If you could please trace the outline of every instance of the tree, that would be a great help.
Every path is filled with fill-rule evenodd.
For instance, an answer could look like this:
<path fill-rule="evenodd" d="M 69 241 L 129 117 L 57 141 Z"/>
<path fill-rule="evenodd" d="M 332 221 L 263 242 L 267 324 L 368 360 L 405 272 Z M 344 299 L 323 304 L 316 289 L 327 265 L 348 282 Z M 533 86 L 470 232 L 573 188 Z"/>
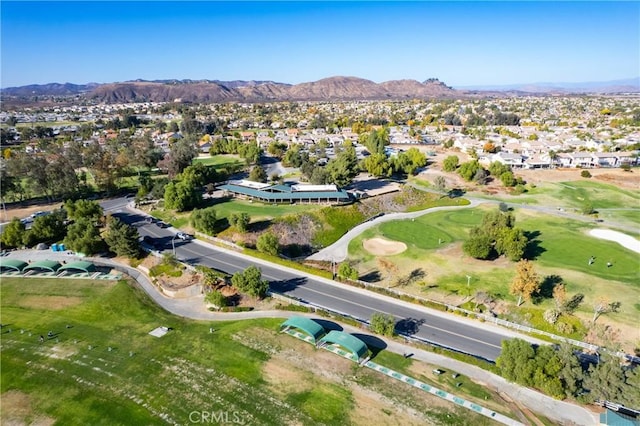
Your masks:
<path fill-rule="evenodd" d="M 83 218 L 88 219 L 94 223 L 99 222 L 103 216 L 103 209 L 98 202 L 91 200 L 80 199 L 78 200 L 66 200 L 63 207 L 66 211 L 68 218 L 76 220 Z"/>
<path fill-rule="evenodd" d="M 259 236 L 256 243 L 256 248 L 261 252 L 276 256 L 278 255 L 279 247 L 279 241 L 277 236 L 271 232 L 266 232 Z"/>
<path fill-rule="evenodd" d="M 195 208 L 202 203 L 202 192 L 195 181 L 196 178 L 193 174 L 177 175 L 176 180 L 166 185 L 164 193 L 165 207 L 169 209 L 174 209 L 177 211 L 183 211 Z"/>
<path fill-rule="evenodd" d="M 193 227 L 197 230 L 206 234 L 211 235 L 215 235 L 217 228 L 217 221 L 218 221 L 216 212 L 213 207 L 209 207 L 204 209 L 194 209 L 190 216 L 190 220 Z"/>
<path fill-rule="evenodd" d="M 280 142 L 274 141 L 269 144 L 267 151 L 268 153 L 277 158 L 282 159 L 285 154 L 287 150 L 287 144 Z"/>
<path fill-rule="evenodd" d="M 569 344 L 565 342 L 562 342 L 558 351 L 558 357 L 562 367 L 558 374 L 558 376 L 562 383 L 566 396 L 575 398 L 582 393 L 583 389 L 582 383 L 584 379 L 584 374 L 578 358 L 574 353 L 574 348 Z"/>
<path fill-rule="evenodd" d="M 454 155 L 453 155 L 446 157 L 443 161 L 443 170 L 447 172 L 451 172 L 455 171 L 458 166 L 459 162 L 459 158 Z"/>
<path fill-rule="evenodd" d="M 159 161 L 157 165 L 159 168 L 168 172 L 170 178 L 175 177 L 191 164 L 193 160 L 198 154 L 195 144 L 190 138 L 185 138 L 174 142 L 170 146 L 170 150 L 163 160 Z"/>
<path fill-rule="evenodd" d="M 3 232 L 0 236 L 0 241 L 4 247 L 10 247 L 17 248 L 22 246 L 25 233 L 26 233 L 25 226 L 18 217 L 14 217 L 4 228 Z"/>
<path fill-rule="evenodd" d="M 517 304 L 519 307 L 522 303 L 523 299 L 529 301 L 534 293 L 538 291 L 540 286 L 540 279 L 535 271 L 533 263 L 525 259 L 521 259 L 516 266 L 516 274 L 510 286 L 510 293 L 518 296 L 518 300 Z"/>
<path fill-rule="evenodd" d="M 463 252 L 469 256 L 478 259 L 487 259 L 490 257 L 493 246 L 493 240 L 489 236 L 485 235 L 477 235 L 471 237 L 463 243 Z"/>
<path fill-rule="evenodd" d="M 495 248 L 498 254 L 502 255 L 503 254 L 511 260 L 516 261 L 520 260 L 523 256 L 528 243 L 528 239 L 520 228 L 509 228 L 505 227 L 500 233 L 499 237 L 497 238 Z"/>
<path fill-rule="evenodd" d="M 437 176 L 434 181 L 434 188 L 439 192 L 445 193 L 446 189 L 446 181 L 444 177 L 442 176 Z"/>
<path fill-rule="evenodd" d="M 358 173 L 358 164 L 355 149 L 353 146 L 347 146 L 343 151 L 338 154 L 336 158 L 331 159 L 327 164 L 325 168 L 330 177 L 330 181 L 340 187 L 350 184 L 352 180 Z"/>
<path fill-rule="evenodd" d="M 358 270 L 352 266 L 349 262 L 344 262 L 342 263 L 341 263 L 338 269 L 338 276 L 349 279 L 353 280 L 357 280 L 359 277 Z"/>
<path fill-rule="evenodd" d="M 601 400 L 616 402 L 624 398 L 624 395 L 627 390 L 625 373 L 620 363 L 617 359 L 607 355 L 600 355 L 599 362 L 590 365 L 587 375 L 584 380 L 584 387 L 589 390 L 588 396 L 589 402 Z"/>
<path fill-rule="evenodd" d="M 385 154 L 376 153 L 366 157 L 362 162 L 362 167 L 370 174 L 376 177 L 389 177 L 392 173 L 392 169 L 389 163 Z"/>
<path fill-rule="evenodd" d="M 512 187 L 516 185 L 516 181 L 515 177 L 511 171 L 507 171 L 499 175 L 499 177 L 504 187 Z"/>
<path fill-rule="evenodd" d="M 566 288 L 564 283 L 560 282 L 554 286 L 552 293 L 555 305 L 556 311 L 561 312 L 564 305 L 565 305 L 567 298 Z"/>
<path fill-rule="evenodd" d="M 256 182 L 261 182 L 263 183 L 267 181 L 267 175 L 265 171 L 260 165 L 257 165 L 252 168 L 250 173 L 249 176 L 249 180 Z"/>
<path fill-rule="evenodd" d="M 395 333 L 395 319 L 393 315 L 376 312 L 371 315 L 370 321 L 370 329 L 375 333 L 382 335 L 392 337 Z"/>
<path fill-rule="evenodd" d="M 63 238 L 67 230 L 64 224 L 65 215 L 63 211 L 56 211 L 52 213 L 44 216 L 36 217 L 30 229 L 24 235 L 24 242 L 26 246 L 32 246 L 40 242 L 53 242 Z"/>
<path fill-rule="evenodd" d="M 496 364 L 500 369 L 500 374 L 508 380 L 527 385 L 531 385 L 533 380 L 533 374 L 535 367 L 534 361 L 535 355 L 535 351 L 531 344 L 521 339 L 517 339 L 502 340 L 502 349 L 500 355 L 496 360 Z"/>
<path fill-rule="evenodd" d="M 248 213 L 244 212 L 242 213 L 232 213 L 229 219 L 229 222 L 231 226 L 235 227 L 238 231 L 242 233 L 246 232 L 251 219 Z"/>
<path fill-rule="evenodd" d="M 457 170 L 458 174 L 466 181 L 470 181 L 474 179 L 474 178 L 478 172 L 482 168 L 477 160 L 473 160 L 461 164 Z"/>
<path fill-rule="evenodd" d="M 622 302 L 611 302 L 605 295 L 596 299 L 593 305 L 594 314 L 592 319 L 592 323 L 596 324 L 595 323 L 598 318 L 603 314 L 614 312 L 618 312 Z"/>
<path fill-rule="evenodd" d="M 205 299 L 206 302 L 213 305 L 218 309 L 222 308 L 227 306 L 227 298 L 218 290 L 212 290 L 206 294 Z"/>
<path fill-rule="evenodd" d="M 386 271 L 387 275 L 387 285 L 388 287 L 391 280 L 391 279 L 398 271 L 398 269 L 396 265 L 392 262 L 384 258 L 378 256 L 377 260 L 377 264 L 379 268 L 383 271 Z"/>
<path fill-rule="evenodd" d="M 104 242 L 101 237 L 98 228 L 89 219 L 81 218 L 68 227 L 67 235 L 64 240 L 65 245 L 71 250 L 88 255 L 92 255 L 101 251 L 104 247 Z"/>
<path fill-rule="evenodd" d="M 250 266 L 243 272 L 239 272 L 234 274 L 231 279 L 232 285 L 242 292 L 258 298 L 262 298 L 267 294 L 269 286 L 268 281 L 262 280 L 261 271 L 257 266 Z"/>
<path fill-rule="evenodd" d="M 108 228 L 106 233 L 104 239 L 110 250 L 120 256 L 131 258 L 135 258 L 139 256 L 140 252 L 139 235 L 137 229 L 119 220 L 118 218 L 111 216 L 107 222 Z"/>
<path fill-rule="evenodd" d="M 569 314 L 573 313 L 579 306 L 582 302 L 584 298 L 584 294 L 578 293 L 572 297 L 562 305 L 561 310 L 563 312 L 565 312 Z"/>

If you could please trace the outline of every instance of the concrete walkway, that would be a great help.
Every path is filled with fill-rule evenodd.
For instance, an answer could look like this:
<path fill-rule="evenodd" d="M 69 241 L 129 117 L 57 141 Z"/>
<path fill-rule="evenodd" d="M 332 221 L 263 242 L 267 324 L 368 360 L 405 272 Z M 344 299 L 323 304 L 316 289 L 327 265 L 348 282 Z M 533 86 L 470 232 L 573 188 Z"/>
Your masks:
<path fill-rule="evenodd" d="M 556 400 L 543 394 L 507 381 L 501 377 L 477 367 L 437 354 L 417 348 L 413 345 L 387 339 L 377 336 L 386 342 L 386 350 L 399 354 L 413 353 L 412 358 L 465 375 L 477 382 L 498 392 L 506 394 L 513 399 L 518 401 L 533 411 L 540 413 L 559 423 L 572 423 L 582 425 L 599 425 L 599 416 L 580 406 Z M 203 295 L 181 299 L 174 299 L 163 295 L 157 287 L 153 285 L 149 278 L 137 269 L 102 258 L 81 258 L 102 265 L 112 267 L 133 277 L 154 302 L 167 311 L 178 316 L 195 320 L 218 321 L 260 318 L 288 318 L 294 316 L 318 317 L 317 315 L 286 311 L 256 311 L 229 313 L 210 312 L 206 309 Z M 10 252 L 7 257 L 29 261 L 34 261 L 47 259 L 72 261 L 82 259 L 72 255 L 44 250 L 24 250 Z M 340 323 L 346 332 L 363 333 L 363 329 Z"/>
<path fill-rule="evenodd" d="M 530 210 L 578 221 L 593 223 L 594 219 L 588 216 L 576 214 L 568 212 L 564 209 L 560 210 L 558 208 L 541 206 L 537 205 L 508 202 L 496 200 L 465 196 L 464 198 L 470 201 L 470 204 L 466 206 L 453 206 L 432 208 L 416 212 L 404 213 L 391 213 L 363 223 L 350 230 L 337 241 L 331 245 L 313 254 L 307 258 L 308 260 L 342 262 L 348 257 L 348 247 L 350 242 L 364 231 L 373 227 L 381 223 L 395 220 L 412 219 L 431 213 L 442 211 L 476 207 L 482 204 L 495 204 L 493 205 L 506 204 L 509 208 L 514 208 Z M 606 224 L 599 224 L 602 226 L 612 227 L 635 234 L 639 231 L 635 228 L 609 220 Z M 438 192 L 410 182 L 409 185 L 421 191 L 444 195 Z M 618 209 L 622 210 L 640 211 L 640 209 Z M 601 211 L 612 210 L 617 209 L 597 209 Z"/>
<path fill-rule="evenodd" d="M 389 213 L 358 225 L 350 230 L 337 241 L 331 245 L 306 258 L 309 260 L 342 262 L 347 258 L 349 242 L 366 230 L 376 226 L 381 223 L 397 220 L 413 219 L 428 214 L 443 211 L 471 208 L 478 206 L 483 201 L 475 200 L 471 200 L 470 204 L 462 206 L 453 206 L 435 207 L 415 212 L 401 213 Z"/>

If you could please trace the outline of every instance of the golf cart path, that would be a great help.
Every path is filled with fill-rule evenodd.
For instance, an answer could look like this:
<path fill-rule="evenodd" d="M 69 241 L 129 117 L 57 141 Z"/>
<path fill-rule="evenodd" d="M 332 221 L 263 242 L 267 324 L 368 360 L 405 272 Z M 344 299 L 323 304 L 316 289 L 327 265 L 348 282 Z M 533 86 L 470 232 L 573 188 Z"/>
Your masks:
<path fill-rule="evenodd" d="M 498 392 L 506 394 L 522 403 L 531 410 L 545 415 L 558 422 L 585 425 L 597 425 L 599 418 L 597 414 L 577 405 L 557 400 L 538 392 L 507 381 L 503 378 L 480 368 L 434 353 L 417 348 L 408 342 L 404 343 L 376 336 L 386 342 L 386 350 L 399 354 L 412 354 L 412 358 L 465 375 L 477 382 Z M 206 309 L 203 294 L 193 297 L 177 299 L 164 296 L 145 274 L 135 268 L 103 258 L 82 258 L 100 265 L 112 267 L 131 276 L 152 300 L 165 310 L 175 315 L 195 320 L 212 321 L 222 321 L 261 318 L 288 318 L 294 316 L 302 316 L 317 318 L 316 314 L 276 310 L 272 311 L 256 311 L 229 313 L 212 312 Z M 52 260 L 75 260 L 80 259 L 68 254 L 34 250 L 23 250 L 9 253 L 8 257 L 25 260 L 40 260 L 46 258 Z M 340 324 L 346 331 L 362 333 L 363 329 L 344 324 Z"/>

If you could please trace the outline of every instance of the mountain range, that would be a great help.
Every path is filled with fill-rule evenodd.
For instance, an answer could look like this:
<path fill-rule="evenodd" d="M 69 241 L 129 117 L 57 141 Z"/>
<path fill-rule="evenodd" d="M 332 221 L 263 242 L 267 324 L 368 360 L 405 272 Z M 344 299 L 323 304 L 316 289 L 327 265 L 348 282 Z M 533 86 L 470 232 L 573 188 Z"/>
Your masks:
<path fill-rule="evenodd" d="M 258 81 L 180 80 L 174 79 L 149 81 L 140 79 L 131 81 L 104 84 L 94 83 L 83 84 L 57 83 L 6 88 L 0 90 L 3 100 L 10 98 L 20 98 L 24 100 L 37 97 L 62 97 L 75 96 L 99 102 L 116 103 L 153 101 L 158 102 L 222 102 L 229 101 L 252 102 L 282 101 L 381 100 L 420 99 L 432 99 L 540 94 L 603 93 L 640 92 L 640 78 L 597 83 L 539 83 L 530 85 L 488 86 L 463 87 L 455 89 L 434 78 L 420 82 L 416 80 L 395 80 L 378 83 L 361 78 L 337 76 L 295 85 L 270 81 Z"/>

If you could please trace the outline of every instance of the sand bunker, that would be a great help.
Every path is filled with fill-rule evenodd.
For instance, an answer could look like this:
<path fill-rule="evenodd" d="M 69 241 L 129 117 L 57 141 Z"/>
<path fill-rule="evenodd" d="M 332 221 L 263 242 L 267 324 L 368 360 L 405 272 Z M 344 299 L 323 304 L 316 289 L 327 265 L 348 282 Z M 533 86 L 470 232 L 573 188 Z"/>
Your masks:
<path fill-rule="evenodd" d="M 366 250 L 372 254 L 380 256 L 386 256 L 398 254 L 404 252 L 407 248 L 406 244 L 401 242 L 388 240 L 381 238 L 371 238 L 363 241 L 363 246 Z"/>
<path fill-rule="evenodd" d="M 615 231 L 602 229 L 593 229 L 588 233 L 592 236 L 598 238 L 612 241 L 616 242 L 624 247 L 637 253 L 640 253 L 640 241 L 639 241 L 633 237 L 623 233 Z"/>

